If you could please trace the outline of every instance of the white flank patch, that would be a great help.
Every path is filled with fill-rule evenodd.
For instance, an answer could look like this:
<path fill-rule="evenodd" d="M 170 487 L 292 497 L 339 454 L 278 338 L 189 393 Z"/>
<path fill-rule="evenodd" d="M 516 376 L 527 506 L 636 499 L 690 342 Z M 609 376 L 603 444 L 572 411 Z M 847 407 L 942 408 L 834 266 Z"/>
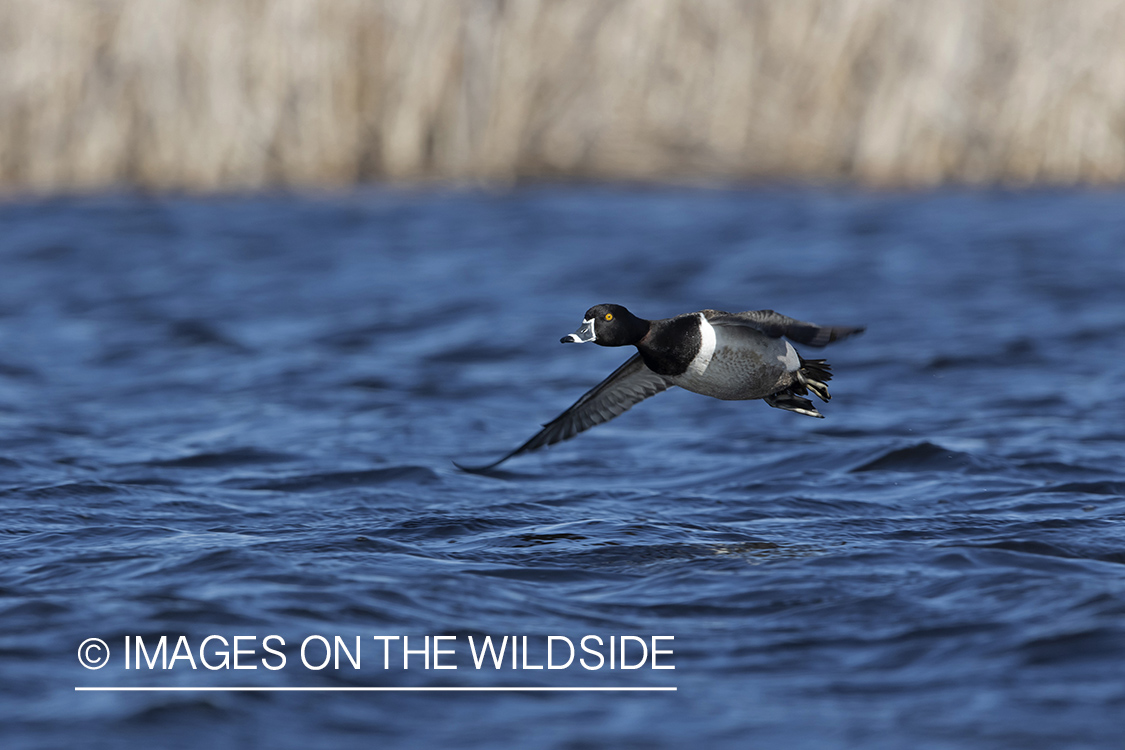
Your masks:
<path fill-rule="evenodd" d="M 714 327 L 700 313 L 701 324 L 700 328 L 701 340 L 700 349 L 687 368 L 687 373 L 698 376 L 702 376 L 712 360 L 716 347 L 716 335 Z"/>
<path fill-rule="evenodd" d="M 790 343 L 786 341 L 785 344 L 786 348 L 786 352 L 784 356 L 777 356 L 778 360 L 784 364 L 788 372 L 794 372 L 800 370 L 800 359 L 797 353 Z"/>

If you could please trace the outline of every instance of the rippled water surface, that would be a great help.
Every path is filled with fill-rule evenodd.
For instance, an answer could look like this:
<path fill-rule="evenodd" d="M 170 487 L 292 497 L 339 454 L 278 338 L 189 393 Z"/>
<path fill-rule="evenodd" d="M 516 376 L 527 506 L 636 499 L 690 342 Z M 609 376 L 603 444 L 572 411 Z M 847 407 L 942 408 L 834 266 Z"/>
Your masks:
<path fill-rule="evenodd" d="M 801 191 L 718 191 L 557 188 L 504 193 L 434 192 L 196 199 L 121 196 L 0 203 L 0 738 L 4 747 L 266 747 L 425 746 L 923 748 L 1120 747 L 1125 711 L 1125 401 L 1125 214 L 1122 193 L 958 192 L 904 196 Z M 836 371 L 825 420 L 673 390 L 590 432 L 485 476 L 458 473 L 451 459 L 483 464 L 516 446 L 629 356 L 629 351 L 557 343 L 596 302 L 617 302 L 653 319 L 696 309 L 775 309 L 807 321 L 869 325 L 867 334 L 822 350 Z M 543 664 L 547 636 L 672 636 L 670 669 L 474 667 L 467 641 L 488 635 L 529 636 L 528 666 Z M 125 638 L 164 636 L 196 649 L 207 635 L 242 636 L 256 670 L 124 667 Z M 675 687 L 677 692 L 75 692 L 87 687 Z M 362 665 L 307 669 L 300 657 L 307 636 L 362 638 Z M 452 637 L 442 671 L 391 648 L 388 670 L 376 635 Z M 89 637 L 103 638 L 112 655 L 104 669 L 85 670 L 74 655 Z M 263 638 L 284 638 L 285 668 L 265 669 Z"/>

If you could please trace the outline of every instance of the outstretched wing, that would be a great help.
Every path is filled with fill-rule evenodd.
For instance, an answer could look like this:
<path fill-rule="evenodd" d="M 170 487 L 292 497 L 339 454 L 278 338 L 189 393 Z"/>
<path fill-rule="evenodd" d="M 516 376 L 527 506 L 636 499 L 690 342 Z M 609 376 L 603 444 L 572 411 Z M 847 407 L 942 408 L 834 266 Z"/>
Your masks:
<path fill-rule="evenodd" d="M 823 326 L 790 318 L 770 310 L 761 310 L 736 313 L 729 313 L 714 311 L 705 311 L 706 319 L 714 326 L 740 326 L 753 328 L 771 337 L 777 338 L 784 336 L 799 344 L 815 347 L 821 347 L 838 340 L 863 332 L 866 327 Z"/>
<path fill-rule="evenodd" d="M 564 412 L 544 426 L 542 430 L 522 445 L 493 463 L 473 468 L 454 463 L 461 469 L 470 472 L 481 472 L 490 470 L 512 457 L 569 439 L 586 430 L 617 417 L 641 401 L 667 389 L 671 384 L 663 377 L 650 370 L 642 360 L 637 353 L 598 385 L 589 391 Z"/>

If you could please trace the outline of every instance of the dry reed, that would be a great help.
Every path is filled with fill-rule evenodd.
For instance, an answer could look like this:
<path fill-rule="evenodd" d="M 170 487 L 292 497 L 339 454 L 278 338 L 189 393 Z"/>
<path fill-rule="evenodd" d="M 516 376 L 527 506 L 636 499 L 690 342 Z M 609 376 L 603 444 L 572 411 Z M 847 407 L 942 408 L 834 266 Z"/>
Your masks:
<path fill-rule="evenodd" d="M 370 180 L 508 181 L 529 178 L 627 179 L 850 180 L 876 185 L 926 185 L 948 182 L 1118 182 L 1125 179 L 1125 3 L 1114 0 L 942 0 L 936 3 L 901 0 L 461 0 L 0 0 L 0 185 L 9 190 L 85 190 L 116 184 L 194 190 L 341 185 Z"/>

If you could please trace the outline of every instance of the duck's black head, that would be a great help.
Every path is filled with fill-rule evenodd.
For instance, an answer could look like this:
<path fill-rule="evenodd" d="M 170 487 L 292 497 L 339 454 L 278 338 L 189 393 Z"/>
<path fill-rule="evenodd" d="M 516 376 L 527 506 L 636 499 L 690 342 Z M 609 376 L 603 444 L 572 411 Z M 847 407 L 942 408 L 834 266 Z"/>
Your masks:
<path fill-rule="evenodd" d="M 569 334 L 561 339 L 562 343 L 578 342 L 593 342 L 603 346 L 623 346 L 636 344 L 649 333 L 650 322 L 635 316 L 622 306 L 614 304 L 600 304 L 591 308 L 585 313 L 583 324 L 575 333 Z"/>

